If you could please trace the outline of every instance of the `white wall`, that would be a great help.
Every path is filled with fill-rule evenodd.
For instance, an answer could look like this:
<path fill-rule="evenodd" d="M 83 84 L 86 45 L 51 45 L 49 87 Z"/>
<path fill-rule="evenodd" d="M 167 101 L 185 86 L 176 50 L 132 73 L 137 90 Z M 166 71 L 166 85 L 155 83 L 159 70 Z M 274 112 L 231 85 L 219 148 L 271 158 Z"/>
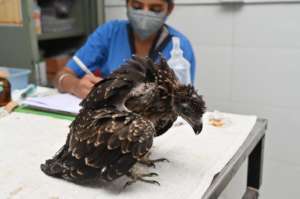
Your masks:
<path fill-rule="evenodd" d="M 299 145 L 300 139 L 300 87 L 300 3 L 285 3 L 253 4 L 236 5 L 232 4 L 201 4 L 196 1 L 191 5 L 188 0 L 185 4 L 178 4 L 173 14 L 167 22 L 187 35 L 193 44 L 197 60 L 197 86 L 206 98 L 210 110 L 217 109 L 222 111 L 246 114 L 254 114 L 269 120 L 269 127 L 267 132 L 263 182 L 261 199 L 299 198 L 300 192 L 299 186 L 300 172 L 300 149 Z M 230 199 L 239 198 L 244 189 L 245 183 L 245 164 L 237 176 L 221 197 Z M 119 3 L 125 0 L 108 0 L 106 6 L 106 19 L 125 18 L 125 8 Z"/>

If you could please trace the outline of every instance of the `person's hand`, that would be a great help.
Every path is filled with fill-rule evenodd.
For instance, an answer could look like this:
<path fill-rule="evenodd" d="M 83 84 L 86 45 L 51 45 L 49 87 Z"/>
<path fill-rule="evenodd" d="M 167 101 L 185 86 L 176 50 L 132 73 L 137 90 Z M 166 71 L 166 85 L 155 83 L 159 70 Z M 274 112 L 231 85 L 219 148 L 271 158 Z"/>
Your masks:
<path fill-rule="evenodd" d="M 74 85 L 73 90 L 73 94 L 74 94 L 82 99 L 86 97 L 96 83 L 102 80 L 102 78 L 98 77 L 95 76 L 90 74 L 86 74 L 85 76 L 78 80 L 76 84 Z"/>

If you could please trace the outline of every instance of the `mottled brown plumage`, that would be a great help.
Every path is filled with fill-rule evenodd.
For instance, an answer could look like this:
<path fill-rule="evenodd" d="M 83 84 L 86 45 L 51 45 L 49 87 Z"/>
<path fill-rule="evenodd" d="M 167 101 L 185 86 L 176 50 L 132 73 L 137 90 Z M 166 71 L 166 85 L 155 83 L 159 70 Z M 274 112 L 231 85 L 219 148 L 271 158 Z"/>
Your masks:
<path fill-rule="evenodd" d="M 202 129 L 202 124 L 201 120 L 205 107 L 202 97 L 198 95 L 193 87 L 180 84 L 173 70 L 168 66 L 166 61 L 162 57 L 159 64 L 155 64 L 148 58 L 134 57 L 108 77 L 97 84 L 94 87 L 87 97 L 81 104 L 83 108 L 70 126 L 70 131 L 66 143 L 60 151 L 51 159 L 46 161 L 46 163 L 41 165 L 41 169 L 48 175 L 59 177 L 75 182 L 81 182 L 86 179 L 101 178 L 108 181 L 113 180 L 123 175 L 129 175 L 132 171 L 131 169 L 135 163 L 143 158 L 149 151 L 153 143 L 153 138 L 166 132 L 177 118 L 178 115 L 182 116 L 193 128 L 197 135 Z"/>

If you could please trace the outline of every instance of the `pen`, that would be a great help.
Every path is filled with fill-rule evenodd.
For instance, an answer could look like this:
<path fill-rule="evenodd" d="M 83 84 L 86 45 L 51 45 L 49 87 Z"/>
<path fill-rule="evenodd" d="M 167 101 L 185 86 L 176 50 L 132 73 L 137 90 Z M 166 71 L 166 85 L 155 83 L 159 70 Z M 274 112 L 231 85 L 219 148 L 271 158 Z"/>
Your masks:
<path fill-rule="evenodd" d="M 75 61 L 82 70 L 87 74 L 94 75 L 87 67 L 77 56 L 73 56 L 74 61 Z"/>
<path fill-rule="evenodd" d="M 37 87 L 33 84 L 29 84 L 31 85 L 28 85 L 26 89 L 22 92 L 21 97 L 23 99 L 24 99 L 34 92 L 36 88 Z"/>

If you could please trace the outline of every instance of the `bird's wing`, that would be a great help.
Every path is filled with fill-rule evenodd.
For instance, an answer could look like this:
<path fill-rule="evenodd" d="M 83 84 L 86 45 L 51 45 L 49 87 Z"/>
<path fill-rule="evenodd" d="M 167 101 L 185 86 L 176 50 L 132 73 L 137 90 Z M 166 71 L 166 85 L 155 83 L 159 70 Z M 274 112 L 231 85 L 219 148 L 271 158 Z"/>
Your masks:
<path fill-rule="evenodd" d="M 132 57 L 134 58 L 127 61 L 127 62 L 105 79 L 96 84 L 86 98 L 81 102 L 81 106 L 85 108 L 101 108 L 116 104 L 120 102 L 131 90 L 132 88 L 141 83 L 148 82 L 154 82 L 156 79 L 156 75 L 154 63 L 152 62 L 150 58 L 142 59 L 138 57 Z"/>
<path fill-rule="evenodd" d="M 152 123 L 135 114 L 108 109 L 104 109 L 93 111 L 81 112 L 71 125 L 70 129 L 69 150 L 76 159 L 84 159 L 86 165 L 97 168 L 101 168 L 105 165 L 112 164 L 122 156 L 127 155 L 135 159 L 139 159 L 150 150 L 153 142 L 153 138 L 155 133 L 155 129 Z"/>

